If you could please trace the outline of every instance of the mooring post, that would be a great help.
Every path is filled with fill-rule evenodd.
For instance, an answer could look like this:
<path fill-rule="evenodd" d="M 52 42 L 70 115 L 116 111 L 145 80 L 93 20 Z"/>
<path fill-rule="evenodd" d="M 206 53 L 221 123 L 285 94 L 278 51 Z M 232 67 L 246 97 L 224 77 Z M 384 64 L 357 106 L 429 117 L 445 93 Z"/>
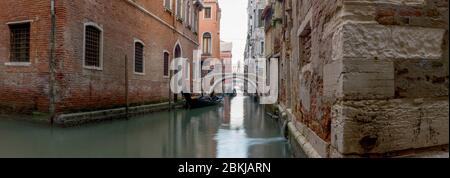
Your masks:
<path fill-rule="evenodd" d="M 125 57 L 125 93 L 126 109 L 126 118 L 128 121 L 129 115 L 129 95 L 128 97 L 129 91 L 129 87 L 128 70 L 128 59 L 126 54 Z"/>
<path fill-rule="evenodd" d="M 172 99 L 171 84 L 172 73 L 169 69 L 169 85 L 168 92 L 169 96 L 168 94 L 169 102 L 169 111 L 173 110 L 172 109 Z"/>
<path fill-rule="evenodd" d="M 50 120 L 50 124 L 53 126 L 56 115 L 56 21 L 55 4 L 55 0 L 50 0 L 51 12 L 50 11 L 51 19 L 51 24 L 50 45 L 50 50 L 49 71 L 49 97 L 50 101 L 49 104 Z"/>

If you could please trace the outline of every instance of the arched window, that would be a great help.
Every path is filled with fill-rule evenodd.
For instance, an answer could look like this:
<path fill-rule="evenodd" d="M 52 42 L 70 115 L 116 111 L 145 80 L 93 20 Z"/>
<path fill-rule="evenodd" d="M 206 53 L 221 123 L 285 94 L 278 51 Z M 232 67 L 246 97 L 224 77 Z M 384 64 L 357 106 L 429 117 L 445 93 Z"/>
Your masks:
<path fill-rule="evenodd" d="M 177 41 L 177 43 L 174 50 L 174 59 L 181 58 L 182 58 L 182 50 L 180 45 Z M 178 101 L 178 95 L 176 94 L 175 93 L 173 97 L 175 102 Z M 173 73 L 174 75 L 178 73 L 180 71 L 176 70 Z"/>
<path fill-rule="evenodd" d="M 91 23 L 87 23 L 86 25 L 85 23 L 84 44 L 84 48 L 83 61 L 84 67 L 94 69 L 101 69 L 102 67 L 102 59 L 103 55 L 102 54 L 103 50 L 102 37 L 103 39 L 102 29 L 96 25 Z"/>
<path fill-rule="evenodd" d="M 140 41 L 135 40 L 134 45 L 134 72 L 139 74 L 143 74 L 144 72 L 144 44 Z"/>
<path fill-rule="evenodd" d="M 207 32 L 203 34 L 203 45 L 202 50 L 203 48 L 203 54 L 211 55 L 212 51 L 211 49 L 212 47 L 212 38 L 211 33 Z"/>
<path fill-rule="evenodd" d="M 181 48 L 179 44 L 177 44 L 175 48 L 175 52 L 174 50 L 175 56 L 173 57 L 177 58 L 181 58 L 182 56 L 182 52 Z"/>
<path fill-rule="evenodd" d="M 163 54 L 164 66 L 163 73 L 165 77 L 168 77 L 169 75 L 169 66 L 170 54 L 166 51 L 165 50 Z"/>

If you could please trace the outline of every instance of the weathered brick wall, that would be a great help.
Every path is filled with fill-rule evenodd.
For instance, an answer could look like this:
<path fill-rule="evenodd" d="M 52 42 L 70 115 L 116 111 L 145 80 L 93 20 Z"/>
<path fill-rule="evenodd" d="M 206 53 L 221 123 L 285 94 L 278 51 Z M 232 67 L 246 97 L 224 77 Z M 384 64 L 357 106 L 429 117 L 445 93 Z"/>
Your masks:
<path fill-rule="evenodd" d="M 1 10 L 0 11 L 0 97 L 0 110 L 27 112 L 38 110 L 43 111 L 48 111 L 48 105 L 49 101 L 48 96 L 48 61 L 50 26 L 50 4 L 48 1 L 32 0 L 25 1 L 7 0 L 2 0 L 0 3 Z M 31 26 L 30 33 L 30 65 L 24 66 L 11 66 L 6 64 L 10 61 L 10 30 L 7 22 L 30 21 Z"/>
<path fill-rule="evenodd" d="M 125 56 L 128 56 L 129 96 L 131 104 L 143 104 L 167 101 L 169 96 L 169 78 L 163 76 L 163 51 L 169 51 L 171 59 L 173 57 L 175 45 L 180 44 L 183 56 L 192 60 L 192 51 L 198 47 L 197 43 L 198 37 L 186 25 L 176 21 L 170 13 L 164 10 L 163 1 L 133 1 L 123 0 L 101 1 L 82 0 L 78 1 L 63 0 L 56 1 L 57 31 L 57 43 L 56 58 L 57 62 L 56 87 L 56 104 L 58 112 L 74 112 L 125 106 Z M 1 7 L 5 7 L 0 13 L 0 31 L 4 34 L 9 34 L 8 22 L 26 20 L 32 20 L 31 25 L 31 65 L 26 67 L 19 67 L 5 66 L 4 63 L 9 61 L 9 35 L 0 35 L 0 108 L 7 108 L 14 111 L 38 111 L 47 112 L 49 105 L 48 87 L 49 88 L 48 62 L 50 28 L 50 2 L 44 1 L 13 1 L 8 0 L 0 2 Z M 95 23 L 103 29 L 103 70 L 92 70 L 83 68 L 82 58 L 83 54 L 83 35 L 84 25 L 87 21 Z M 145 45 L 144 53 L 145 67 L 145 75 L 133 74 L 134 39 L 142 40 Z M 161 20 L 158 20 L 147 13 L 152 13 Z"/>
<path fill-rule="evenodd" d="M 174 25 L 176 29 L 186 34 L 187 38 L 182 36 L 125 0 L 104 1 L 98 2 L 86 0 L 82 1 L 66 1 L 67 13 L 64 48 L 68 59 L 61 62 L 64 69 L 60 70 L 58 110 L 67 110 L 99 109 L 125 105 L 125 56 L 128 56 L 129 94 L 131 104 L 143 104 L 167 100 L 169 96 L 169 78 L 163 77 L 163 51 L 168 51 L 173 58 L 175 45 L 177 42 L 181 45 L 183 57 L 192 59 L 192 51 L 198 47 L 193 41 L 197 42 L 197 36 L 178 21 L 174 21 L 173 16 L 163 10 L 163 1 L 157 1 L 150 3 L 146 1 L 138 1 L 137 4 L 161 18 L 169 24 Z M 82 69 L 83 24 L 87 22 L 94 22 L 102 27 L 104 31 L 104 65 L 102 71 Z M 135 38 L 143 41 L 145 45 L 144 53 L 145 59 L 145 75 L 136 75 L 133 71 L 133 45 Z"/>

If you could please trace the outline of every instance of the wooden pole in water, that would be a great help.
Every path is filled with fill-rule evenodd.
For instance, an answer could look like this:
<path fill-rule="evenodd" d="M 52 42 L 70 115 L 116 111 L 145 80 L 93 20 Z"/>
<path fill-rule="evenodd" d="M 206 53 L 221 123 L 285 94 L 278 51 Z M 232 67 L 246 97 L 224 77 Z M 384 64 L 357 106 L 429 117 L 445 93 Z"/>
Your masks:
<path fill-rule="evenodd" d="M 128 121 L 129 109 L 129 95 L 128 97 L 129 91 L 129 86 L 128 69 L 128 59 L 126 54 L 125 57 L 125 93 L 126 109 L 126 118 Z"/>
<path fill-rule="evenodd" d="M 172 109 L 172 96 L 171 87 L 171 83 L 172 73 L 170 69 L 170 64 L 169 65 L 169 85 L 168 92 L 169 96 L 168 94 L 169 100 L 169 111 L 173 110 Z M 170 59 L 169 62 L 170 63 Z"/>

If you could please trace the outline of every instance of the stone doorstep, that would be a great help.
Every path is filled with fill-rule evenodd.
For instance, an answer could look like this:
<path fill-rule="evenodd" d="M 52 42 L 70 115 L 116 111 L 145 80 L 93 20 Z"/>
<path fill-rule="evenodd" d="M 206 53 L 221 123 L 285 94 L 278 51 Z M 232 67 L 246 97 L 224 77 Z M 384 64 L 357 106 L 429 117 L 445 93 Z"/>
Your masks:
<path fill-rule="evenodd" d="M 98 122 L 110 120 L 123 119 L 126 117 L 126 108 L 125 107 L 121 108 L 96 111 L 88 112 L 77 113 L 63 114 L 58 116 L 55 120 L 55 124 L 64 127 L 69 127 L 81 125 L 94 122 Z M 167 101 L 166 103 L 162 103 L 132 107 L 129 108 L 128 116 L 132 117 L 140 115 L 154 112 L 163 111 L 169 109 L 169 104 Z M 180 102 L 175 105 L 175 108 L 180 108 L 184 105 Z"/>

